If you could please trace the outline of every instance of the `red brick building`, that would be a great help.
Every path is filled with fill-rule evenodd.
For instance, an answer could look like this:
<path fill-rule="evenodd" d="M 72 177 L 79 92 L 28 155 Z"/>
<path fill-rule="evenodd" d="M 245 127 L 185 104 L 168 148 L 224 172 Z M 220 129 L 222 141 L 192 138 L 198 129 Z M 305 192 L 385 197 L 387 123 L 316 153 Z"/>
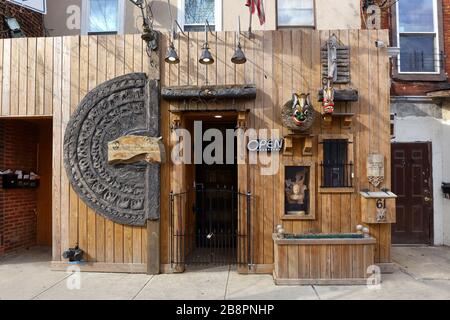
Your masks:
<path fill-rule="evenodd" d="M 11 37 L 11 31 L 6 22 L 6 19 L 12 17 L 16 19 L 24 36 L 29 37 L 39 37 L 45 35 L 45 30 L 44 26 L 43 15 L 25 8 L 8 2 L 4 0 L 0 1 L 0 38 L 7 38 Z"/>

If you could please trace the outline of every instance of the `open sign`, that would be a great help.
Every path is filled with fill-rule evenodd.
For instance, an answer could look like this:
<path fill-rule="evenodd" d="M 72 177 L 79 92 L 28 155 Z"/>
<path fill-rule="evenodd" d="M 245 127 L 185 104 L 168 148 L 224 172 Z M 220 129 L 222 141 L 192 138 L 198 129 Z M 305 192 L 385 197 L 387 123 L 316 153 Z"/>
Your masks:
<path fill-rule="evenodd" d="M 266 152 L 279 151 L 283 148 L 284 140 L 285 139 L 262 139 L 258 140 L 250 140 L 247 146 L 249 151 L 254 152 Z"/>

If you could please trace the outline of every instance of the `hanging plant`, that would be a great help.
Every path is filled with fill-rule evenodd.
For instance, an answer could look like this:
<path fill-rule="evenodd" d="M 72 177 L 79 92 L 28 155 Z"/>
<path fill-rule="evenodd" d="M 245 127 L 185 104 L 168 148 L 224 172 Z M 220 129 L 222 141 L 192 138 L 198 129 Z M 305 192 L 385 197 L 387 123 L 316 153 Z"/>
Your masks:
<path fill-rule="evenodd" d="M 294 93 L 292 100 L 288 101 L 283 107 L 282 112 L 282 117 L 283 125 L 288 128 L 295 131 L 305 132 L 309 130 L 312 126 L 314 121 L 315 116 L 315 112 L 310 100 L 310 95 L 302 93 L 303 94 L 298 94 Z"/>

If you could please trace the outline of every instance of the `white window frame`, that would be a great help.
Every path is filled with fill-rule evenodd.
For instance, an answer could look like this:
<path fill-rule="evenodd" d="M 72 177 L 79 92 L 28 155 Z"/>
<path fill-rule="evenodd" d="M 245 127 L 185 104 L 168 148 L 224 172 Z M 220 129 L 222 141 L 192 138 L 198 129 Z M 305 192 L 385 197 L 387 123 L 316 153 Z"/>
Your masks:
<path fill-rule="evenodd" d="M 433 22 L 434 32 L 400 32 L 400 17 L 399 2 L 396 3 L 396 33 L 397 43 L 401 51 L 400 42 L 400 34 L 423 35 L 435 35 L 434 46 L 434 55 L 437 57 L 440 53 L 440 37 L 439 28 L 438 5 L 437 0 L 431 0 L 433 3 Z M 417 71 L 409 72 L 401 71 L 401 60 L 400 53 L 397 57 L 398 62 L 397 71 L 399 75 L 418 74 L 425 74 L 440 75 L 441 63 L 440 58 L 436 58 L 435 63 L 435 72 L 421 72 Z"/>
<path fill-rule="evenodd" d="M 223 0 L 215 0 L 215 21 L 214 25 L 215 27 L 215 31 L 222 31 L 222 5 Z M 185 0 L 178 0 L 178 7 L 177 20 L 182 28 L 184 29 L 185 23 Z"/>
<path fill-rule="evenodd" d="M 89 34 L 90 0 L 82 0 L 82 9 L 81 30 L 81 34 L 83 35 L 87 35 Z M 125 10 L 125 1 L 129 1 L 127 0 L 117 0 L 118 2 L 118 12 L 117 17 L 118 21 L 117 22 L 118 30 L 116 30 L 117 34 L 124 34 L 124 22 L 126 13 Z"/>

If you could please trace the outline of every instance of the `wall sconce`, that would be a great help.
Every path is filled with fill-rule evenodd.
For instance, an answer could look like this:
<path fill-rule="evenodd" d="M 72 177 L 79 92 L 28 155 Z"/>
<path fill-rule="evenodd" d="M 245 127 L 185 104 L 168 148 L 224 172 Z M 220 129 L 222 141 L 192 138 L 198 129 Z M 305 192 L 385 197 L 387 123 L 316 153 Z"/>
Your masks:
<path fill-rule="evenodd" d="M 237 46 L 234 54 L 231 59 L 232 63 L 237 64 L 242 64 L 246 63 L 247 60 L 243 51 L 242 50 L 240 40 L 241 29 L 240 22 L 240 18 L 238 15 L 238 29 L 237 42 Z"/>
<path fill-rule="evenodd" d="M 15 18 L 9 17 L 5 17 L 5 21 L 7 25 L 10 30 L 10 33 L 12 38 L 16 38 L 23 37 L 24 35 L 18 22 Z"/>
<path fill-rule="evenodd" d="M 170 41 L 169 45 L 165 59 L 165 62 L 169 64 L 178 64 L 180 61 L 179 57 L 175 49 L 174 45 L 172 41 Z"/>
<path fill-rule="evenodd" d="M 177 20 L 174 20 L 176 27 L 171 29 L 171 35 L 169 41 L 169 45 L 165 59 L 165 62 L 169 64 L 177 64 L 181 61 L 180 60 L 173 43 L 173 40 L 177 38 L 177 34 L 174 29 L 178 28 L 181 32 L 182 34 L 186 36 L 186 35 L 183 31 Z M 169 13 L 170 11 L 170 6 L 169 8 Z M 173 16 L 170 13 L 171 17 Z"/>
<path fill-rule="evenodd" d="M 208 35 L 208 28 L 212 35 L 213 34 L 207 19 L 205 22 L 205 28 L 206 40 L 203 45 L 202 48 L 202 53 L 199 60 L 199 63 L 206 65 L 209 65 L 214 63 L 214 59 L 210 51 L 209 52 Z"/>
<path fill-rule="evenodd" d="M 147 2 L 147 0 L 129 0 L 141 10 L 143 21 L 143 33 L 141 37 L 147 44 L 147 52 L 148 56 L 151 56 L 151 52 L 158 50 L 157 38 L 158 40 L 157 34 L 153 28 L 153 14 L 150 7 Z"/>

